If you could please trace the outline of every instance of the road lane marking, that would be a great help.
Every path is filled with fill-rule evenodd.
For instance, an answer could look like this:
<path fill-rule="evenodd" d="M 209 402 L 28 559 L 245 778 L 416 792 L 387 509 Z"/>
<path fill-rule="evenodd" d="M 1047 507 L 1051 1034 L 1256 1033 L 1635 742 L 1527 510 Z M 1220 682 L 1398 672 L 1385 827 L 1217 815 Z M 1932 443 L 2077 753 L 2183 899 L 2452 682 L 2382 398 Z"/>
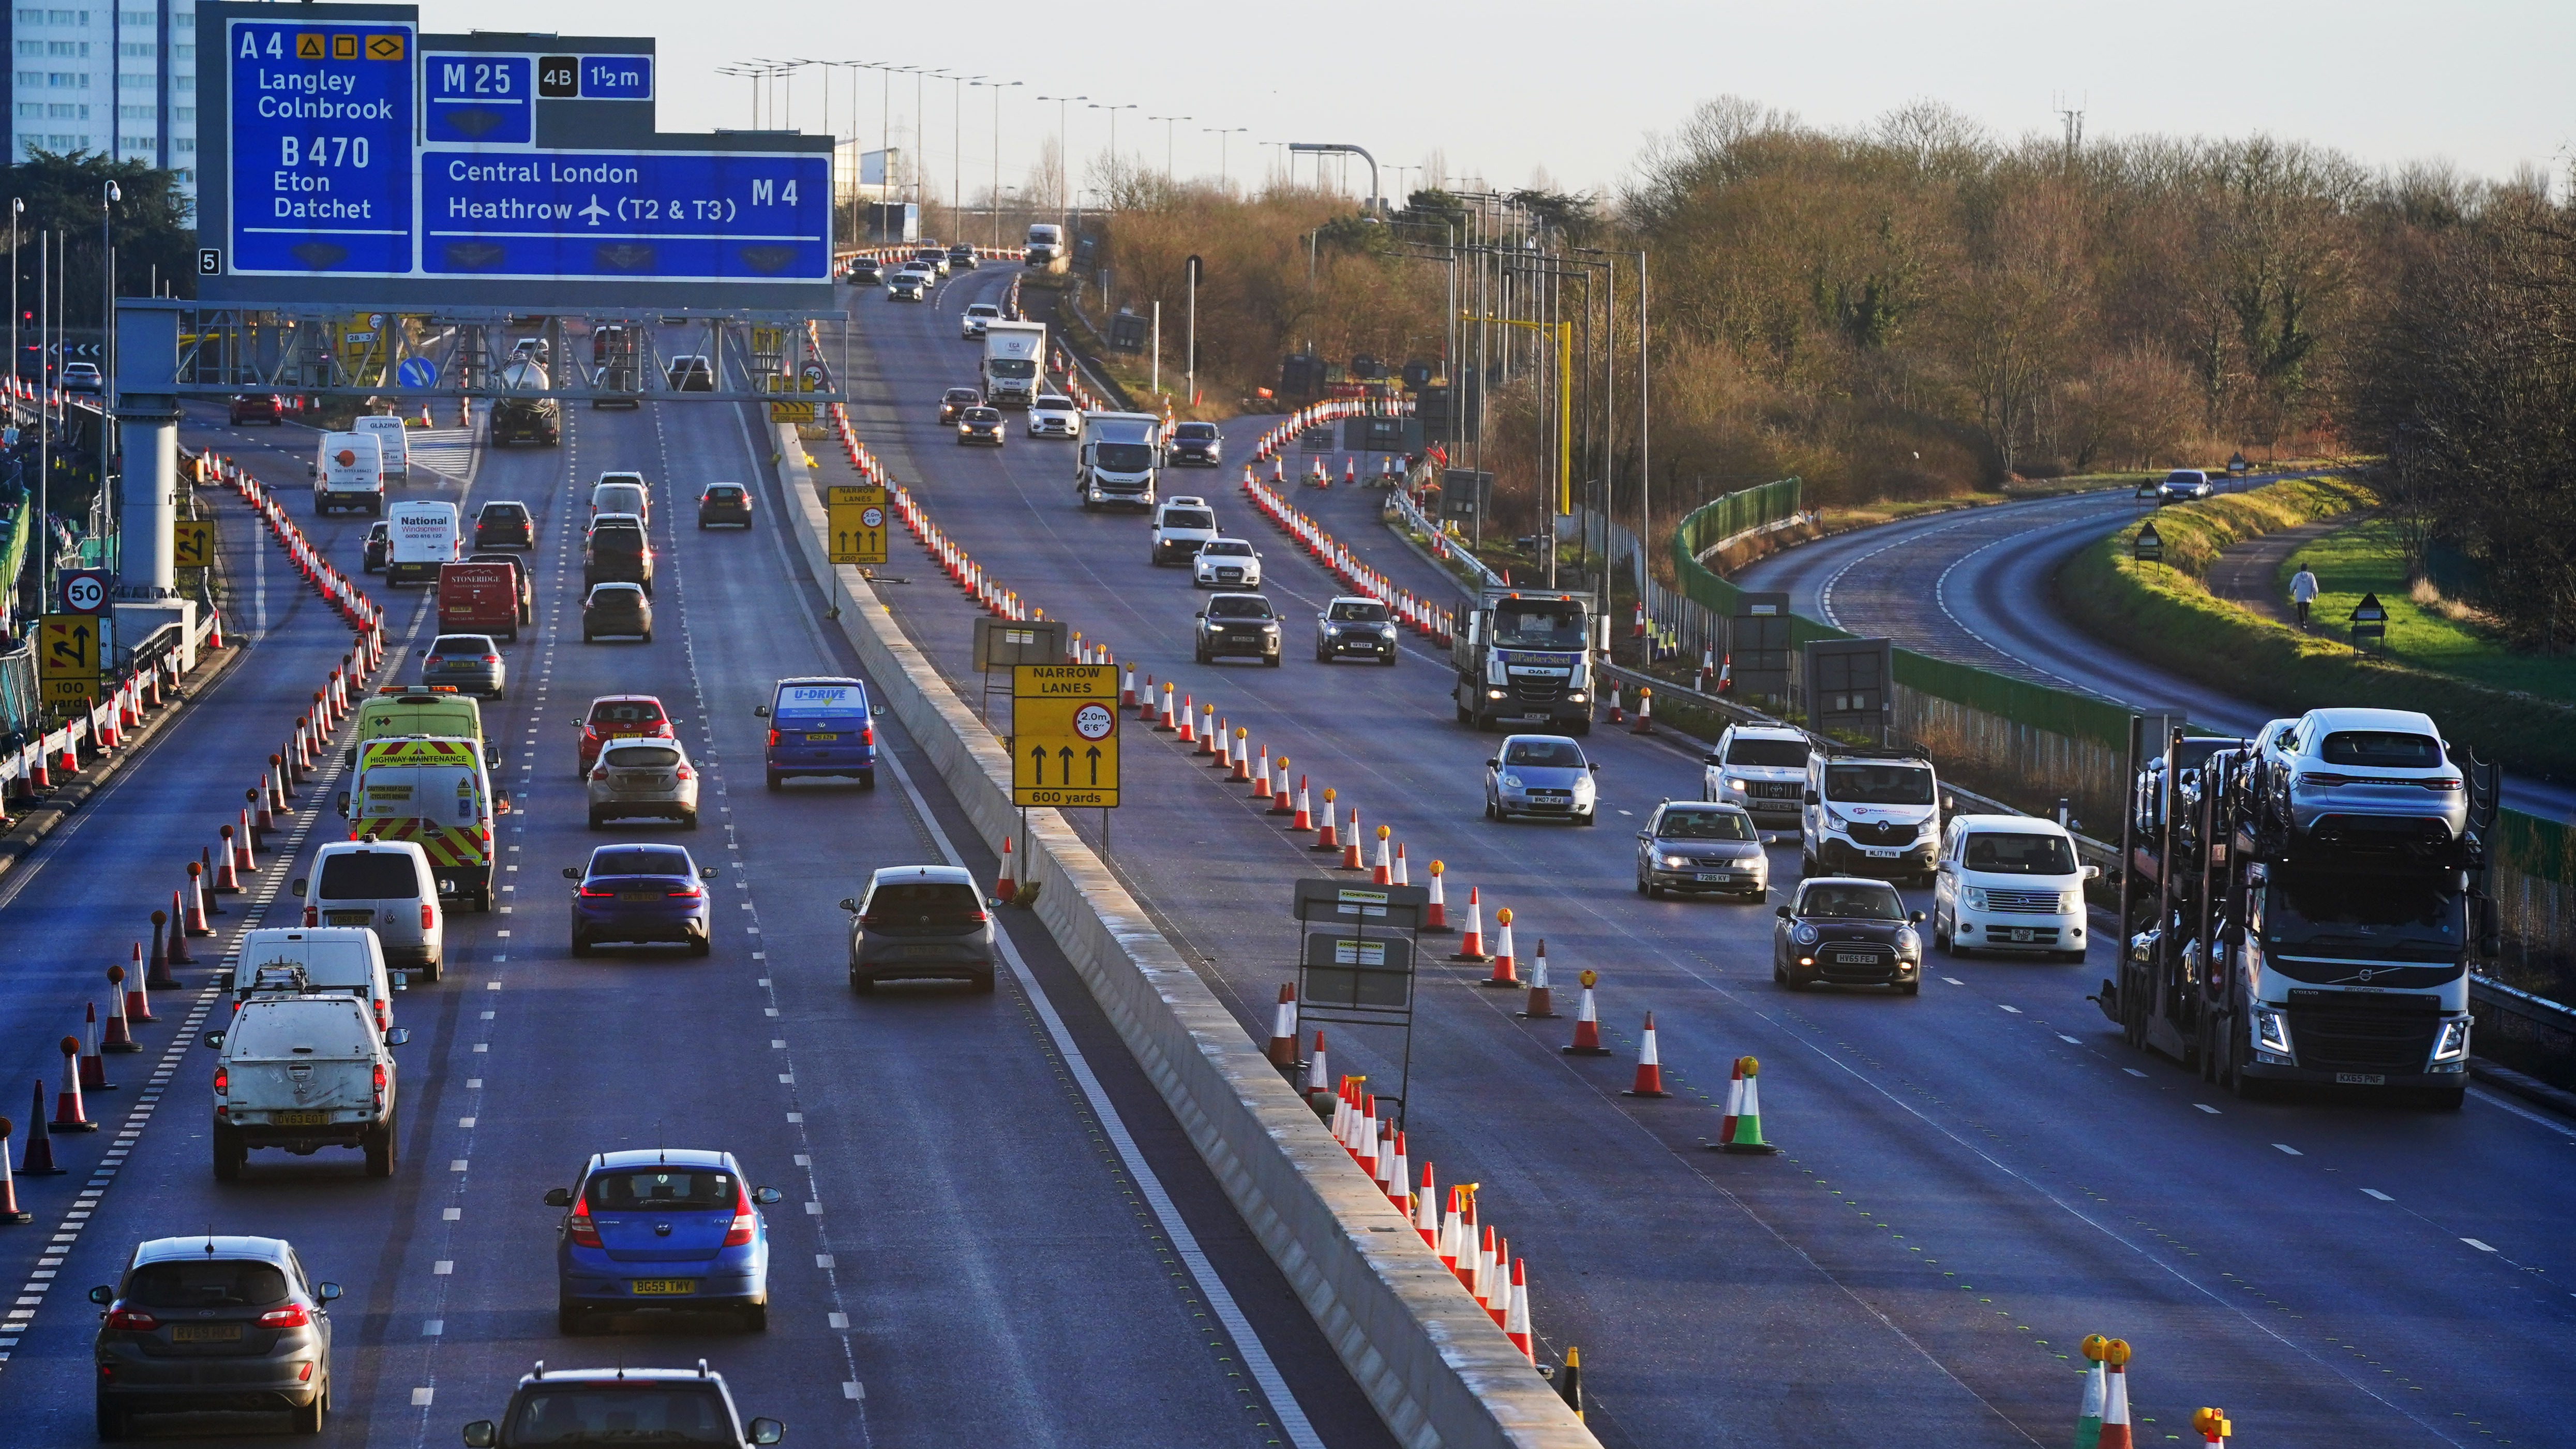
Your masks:
<path fill-rule="evenodd" d="M 2393 1202 L 2396 1200 L 2388 1194 L 2373 1188 L 2360 1188 L 2362 1193 L 2376 1200 L 2384 1202 Z"/>
<path fill-rule="evenodd" d="M 1945 976 L 1940 978 L 1947 983 L 1956 986 L 1963 987 L 1965 984 L 1961 979 Z"/>
<path fill-rule="evenodd" d="M 2070 1044 L 2081 1045 L 2083 1044 L 2080 1039 L 2073 1036 L 2060 1033 L 2060 1039 Z"/>
<path fill-rule="evenodd" d="M 2300 1150 L 2283 1143 L 2274 1143 L 2273 1146 L 2279 1151 L 2287 1155 L 2295 1157 L 2304 1155 Z"/>
<path fill-rule="evenodd" d="M 2132 1067 L 2123 1067 L 2123 1071 L 2130 1076 L 2142 1079 L 2146 1078 L 2148 1074 L 2143 1070 Z"/>
<path fill-rule="evenodd" d="M 2473 1237 L 2461 1237 L 2460 1241 L 2482 1252 L 2497 1253 L 2497 1249 Z"/>
<path fill-rule="evenodd" d="M 2211 1115 L 2221 1115 L 2220 1109 L 2206 1104 L 2196 1102 L 2191 1104 L 2198 1110 Z"/>
<path fill-rule="evenodd" d="M 2017 1007 L 2008 1004 L 1998 1003 L 1999 1009 L 2012 1014 L 2022 1014 L 2021 1010 Z"/>

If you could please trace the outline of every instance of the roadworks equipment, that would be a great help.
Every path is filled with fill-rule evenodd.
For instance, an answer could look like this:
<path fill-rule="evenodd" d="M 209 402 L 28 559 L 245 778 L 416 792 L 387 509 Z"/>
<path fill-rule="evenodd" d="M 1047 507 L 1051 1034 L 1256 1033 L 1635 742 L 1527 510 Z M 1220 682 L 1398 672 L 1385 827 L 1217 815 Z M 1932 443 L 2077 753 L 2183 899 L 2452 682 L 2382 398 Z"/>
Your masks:
<path fill-rule="evenodd" d="M 2102 1424 L 2097 1449 L 2133 1449 L 2132 1426 L 2124 1368 L 2131 1358 L 2130 1346 L 2123 1340 L 2114 1339 L 2106 1346 L 2105 1359 L 2106 1374 Z"/>
<path fill-rule="evenodd" d="M 1267 1049 L 1271 1064 L 1283 1070 L 1293 1071 L 1297 1065 L 1295 1048 L 1296 1022 L 1295 988 L 1292 982 L 1280 985 L 1274 1017 L 1274 1023 Z"/>
<path fill-rule="evenodd" d="M 80 1058 L 82 1044 L 78 1038 L 68 1035 L 60 1039 L 59 1046 L 64 1062 L 61 1086 L 57 1093 L 54 1115 L 47 1130 L 57 1133 L 99 1131 L 99 1125 L 86 1117 L 82 1091 Z"/>
<path fill-rule="evenodd" d="M 1483 944 L 1479 888 L 1471 886 L 1467 910 L 1467 923 L 1460 950 L 1449 958 L 1454 961 L 1480 962 L 1488 959 Z"/>
<path fill-rule="evenodd" d="M 1309 1058 L 1305 1094 L 1309 1105 L 1321 1116 L 1330 1114 L 1332 1110 L 1325 1100 L 1333 1096 L 1329 1081 L 1324 1031 L 1319 1028 L 1315 1033 Z"/>
<path fill-rule="evenodd" d="M 1498 910 L 1497 921 L 1499 930 L 1496 950 L 1492 958 L 1492 968 L 1489 977 L 1481 984 L 1488 988 L 1501 989 L 1518 988 L 1521 984 L 1517 974 L 1512 926 L 1513 914 L 1509 907 Z"/>
<path fill-rule="evenodd" d="M 1662 1087 L 1656 1032 L 1652 1015 L 1649 1011 L 1645 1016 L 1634 1084 L 1623 1096 L 1665 1098 L 1671 1095 Z"/>
<path fill-rule="evenodd" d="M 143 1048 L 134 1039 L 127 1016 L 127 994 L 123 988 L 127 977 L 126 968 L 120 965 L 108 967 L 107 975 L 110 985 L 110 1010 L 101 1044 L 102 1052 L 135 1053 Z M 139 942 L 134 949 L 139 958 Z"/>
<path fill-rule="evenodd" d="M 1443 882 L 1445 867 L 1441 860 L 1435 859 L 1430 864 L 1427 885 L 1427 902 L 1421 930 L 1425 933 L 1447 934 L 1451 930 L 1446 921 Z"/>
<path fill-rule="evenodd" d="M 14 1180 L 9 1165 L 7 1141 L 15 1125 L 5 1118 L 0 1118 L 0 1224 L 22 1225 L 32 1221 L 32 1214 L 20 1209 L 15 1196 Z"/>
<path fill-rule="evenodd" d="M 1761 1132 L 1758 1096 L 1758 1060 L 1747 1055 L 1739 1060 L 1742 1083 L 1742 1100 L 1732 1123 L 1732 1128 L 1721 1148 L 1726 1152 L 1748 1154 L 1774 1154 L 1780 1149 L 1764 1140 Z"/>
<path fill-rule="evenodd" d="M 1534 953 L 1532 974 L 1528 979 L 1528 997 L 1524 1008 L 1518 1015 L 1525 1019 L 1554 1019 L 1548 972 L 1545 939 L 1541 938 Z"/>
<path fill-rule="evenodd" d="M 2086 1336 L 2081 1345 L 2082 1354 L 2089 1361 L 2073 1441 L 2073 1449 L 2098 1449 L 2106 1389 L 2104 1361 L 2110 1340 L 2101 1334 Z"/>
<path fill-rule="evenodd" d="M 1587 969 L 1580 974 L 1581 991 L 1571 1044 L 1561 1050 L 1565 1055 L 1602 1056 L 1611 1054 L 1601 1043 L 1593 988 L 1598 980 L 1597 972 Z"/>

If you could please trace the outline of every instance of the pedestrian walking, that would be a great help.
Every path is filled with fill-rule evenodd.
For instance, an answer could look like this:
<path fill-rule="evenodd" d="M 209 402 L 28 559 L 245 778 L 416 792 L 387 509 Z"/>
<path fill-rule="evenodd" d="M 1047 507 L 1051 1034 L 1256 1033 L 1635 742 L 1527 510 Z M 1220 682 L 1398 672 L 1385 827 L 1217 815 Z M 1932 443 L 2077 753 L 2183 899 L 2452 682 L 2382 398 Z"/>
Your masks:
<path fill-rule="evenodd" d="M 2296 612 L 2298 626 L 2303 633 L 2307 632 L 2312 604 L 2320 592 L 2319 580 L 2304 562 L 2300 561 L 2289 585 L 2289 593 Z"/>

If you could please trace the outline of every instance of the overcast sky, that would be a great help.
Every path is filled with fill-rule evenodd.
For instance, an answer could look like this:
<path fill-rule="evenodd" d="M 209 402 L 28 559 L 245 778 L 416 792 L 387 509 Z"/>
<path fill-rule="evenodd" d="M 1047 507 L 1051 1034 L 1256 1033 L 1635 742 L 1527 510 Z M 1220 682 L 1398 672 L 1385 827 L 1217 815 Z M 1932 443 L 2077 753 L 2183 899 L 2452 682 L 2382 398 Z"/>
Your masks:
<path fill-rule="evenodd" d="M 2456 0 L 2440 5 L 2379 1 L 2169 0 L 2157 5 L 2049 4 L 1996 0 L 1533 4 L 1508 0 L 1473 5 L 1312 0 L 1276 7 L 1140 0 L 1114 24 L 1063 7 L 967 0 L 896 7 L 794 0 L 710 4 L 700 0 L 435 0 L 422 8 L 426 29 L 527 29 L 532 11 L 561 34 L 651 35 L 660 43 L 660 125 L 671 131 L 751 125 L 751 85 L 715 70 L 761 57 L 881 62 L 1024 83 L 1002 93 L 999 158 L 1004 185 L 1018 184 L 1060 110 L 1034 97 L 1073 94 L 1116 106 L 1119 151 L 1144 165 L 1162 165 L 1168 122 L 1177 172 L 1216 175 L 1219 128 L 1247 128 L 1229 141 L 1234 178 L 1258 178 L 1282 141 L 1341 141 L 1367 147 L 1389 172 L 1442 157 L 1450 176 L 1519 187 L 1541 173 L 1566 189 L 1615 188 L 1645 142 L 1708 97 L 1734 93 L 1825 126 L 1855 126 L 1913 98 L 1939 99 L 2006 137 L 2056 129 L 2061 106 L 2084 108 L 2088 136 L 2268 133 L 2336 148 L 2374 165 L 2443 158 L 2474 174 L 2501 177 L 2526 164 L 2564 178 L 2576 135 L 2576 0 Z M 949 81 L 929 81 L 924 158 L 940 187 L 960 168 L 970 195 L 989 183 L 995 156 L 992 90 L 966 88 L 961 143 Z M 880 143 L 880 72 L 835 71 L 828 128 L 821 71 L 808 67 L 791 84 L 795 125 L 850 136 L 852 76 L 861 77 L 856 131 L 870 150 Z M 1090 158 L 1109 144 L 1107 113 L 1071 104 L 1071 152 Z M 893 87 L 896 139 L 910 129 L 915 87 L 908 76 Z"/>

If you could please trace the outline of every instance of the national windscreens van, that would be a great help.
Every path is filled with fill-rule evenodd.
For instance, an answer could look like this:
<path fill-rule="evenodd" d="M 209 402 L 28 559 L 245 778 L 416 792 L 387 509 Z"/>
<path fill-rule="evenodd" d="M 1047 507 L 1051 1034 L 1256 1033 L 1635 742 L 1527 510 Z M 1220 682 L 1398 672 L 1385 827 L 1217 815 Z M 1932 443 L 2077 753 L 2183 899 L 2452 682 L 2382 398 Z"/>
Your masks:
<path fill-rule="evenodd" d="M 389 584 L 435 583 L 444 565 L 462 560 L 462 536 L 458 510 L 452 502 L 408 500 L 392 506 L 386 578 Z"/>
<path fill-rule="evenodd" d="M 441 893 L 481 911 L 489 911 L 494 890 L 494 817 L 508 809 L 507 793 L 495 792 L 476 744 L 468 739 L 409 738 L 372 740 L 360 746 L 352 790 L 341 795 L 339 809 L 350 822 L 351 840 L 409 840 L 422 846 Z"/>
<path fill-rule="evenodd" d="M 345 509 L 357 509 L 374 516 L 383 516 L 386 500 L 381 444 L 375 436 L 360 431 L 323 433 L 312 469 L 316 515 L 324 515 Z"/>

